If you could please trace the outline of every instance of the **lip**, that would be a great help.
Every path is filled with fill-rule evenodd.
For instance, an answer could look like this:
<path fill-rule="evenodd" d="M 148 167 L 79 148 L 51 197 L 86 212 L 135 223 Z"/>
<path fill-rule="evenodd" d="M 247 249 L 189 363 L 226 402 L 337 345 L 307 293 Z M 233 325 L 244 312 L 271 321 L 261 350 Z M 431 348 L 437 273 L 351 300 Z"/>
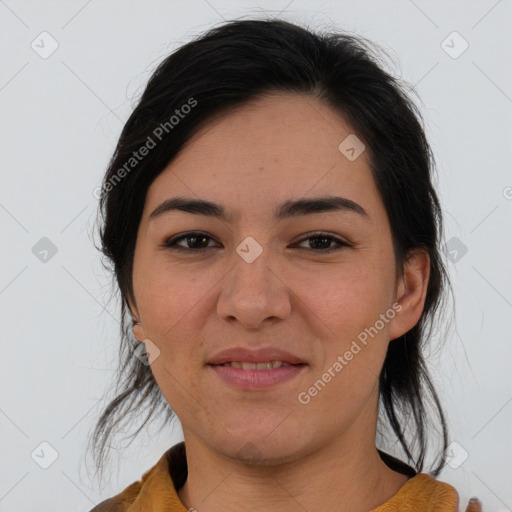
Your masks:
<path fill-rule="evenodd" d="M 230 386 L 246 391 L 257 391 L 272 388 L 294 378 L 305 370 L 307 363 L 302 359 L 286 351 L 273 347 L 265 347 L 257 349 L 250 349 L 243 347 L 234 347 L 222 351 L 213 356 L 207 363 L 208 369 Z M 248 370 L 227 366 L 220 366 L 225 363 L 234 361 L 256 363 L 262 363 L 270 361 L 281 361 L 295 366 L 283 366 L 265 370 Z"/>
<path fill-rule="evenodd" d="M 294 355 L 286 351 L 272 347 L 267 347 L 256 349 L 248 349 L 244 347 L 234 347 L 222 351 L 213 356 L 207 363 L 210 365 L 220 365 L 229 362 L 238 361 L 256 363 L 261 363 L 271 361 L 280 361 L 292 364 L 305 364 L 305 361 Z M 277 369 L 271 370 L 255 370 L 259 372 L 264 372 L 273 371 Z M 251 370 L 243 370 L 248 372 Z"/>
<path fill-rule="evenodd" d="M 236 388 L 246 391 L 257 391 L 271 388 L 291 380 L 304 371 L 307 366 L 306 364 L 298 364 L 293 366 L 285 366 L 274 368 L 267 370 L 245 370 L 228 366 L 212 365 L 208 365 L 208 369 L 223 380 L 226 383 Z"/>

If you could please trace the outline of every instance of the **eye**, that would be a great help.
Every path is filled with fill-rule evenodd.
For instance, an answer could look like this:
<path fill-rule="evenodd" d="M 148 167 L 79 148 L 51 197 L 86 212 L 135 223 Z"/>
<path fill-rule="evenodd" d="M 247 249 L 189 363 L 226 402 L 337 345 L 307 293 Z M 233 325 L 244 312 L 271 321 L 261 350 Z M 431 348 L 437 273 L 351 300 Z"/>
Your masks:
<path fill-rule="evenodd" d="M 170 248 L 174 250 L 186 252 L 201 252 L 207 249 L 208 244 L 207 240 L 214 240 L 209 236 L 200 232 L 189 232 L 184 234 L 175 236 L 165 241 L 162 247 Z M 187 246 L 186 247 L 177 244 L 184 240 Z"/>
<path fill-rule="evenodd" d="M 316 252 L 323 252 L 325 253 L 334 251 L 339 250 L 344 247 L 351 247 L 352 245 L 344 240 L 326 233 L 319 232 L 321 233 L 313 233 L 306 237 L 300 240 L 299 244 L 306 241 L 310 241 L 310 247 L 305 247 L 306 250 L 310 250 Z M 337 245 L 334 247 L 330 247 L 331 242 L 335 242 Z"/>
<path fill-rule="evenodd" d="M 213 238 L 201 232 L 188 232 L 183 234 L 172 237 L 164 242 L 163 247 L 178 251 L 191 253 L 204 251 L 213 247 L 208 245 Z M 342 249 L 344 247 L 350 247 L 353 245 L 331 234 L 320 232 L 315 232 L 300 240 L 297 245 L 309 241 L 309 247 L 301 247 L 310 251 L 327 253 Z M 187 245 L 184 246 L 179 244 L 183 242 Z M 336 245 L 333 247 L 330 245 L 334 242 Z"/>

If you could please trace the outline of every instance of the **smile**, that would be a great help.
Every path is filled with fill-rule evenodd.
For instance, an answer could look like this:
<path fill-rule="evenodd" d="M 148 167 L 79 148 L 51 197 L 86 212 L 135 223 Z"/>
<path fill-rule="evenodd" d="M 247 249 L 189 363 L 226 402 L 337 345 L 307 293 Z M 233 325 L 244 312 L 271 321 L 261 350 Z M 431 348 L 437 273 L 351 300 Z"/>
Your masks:
<path fill-rule="evenodd" d="M 276 360 L 260 363 L 237 361 L 214 365 L 210 364 L 208 366 L 216 378 L 220 378 L 221 381 L 233 388 L 245 391 L 261 391 L 267 389 L 271 389 L 297 378 L 306 369 L 308 365 L 304 363 L 298 364 L 292 364 Z"/>
<path fill-rule="evenodd" d="M 237 368 L 245 370 L 270 370 L 274 368 L 278 368 L 284 366 L 293 366 L 292 364 L 285 362 L 276 360 L 272 361 L 257 363 L 241 361 L 233 361 L 224 363 L 216 366 L 220 366 Z"/>

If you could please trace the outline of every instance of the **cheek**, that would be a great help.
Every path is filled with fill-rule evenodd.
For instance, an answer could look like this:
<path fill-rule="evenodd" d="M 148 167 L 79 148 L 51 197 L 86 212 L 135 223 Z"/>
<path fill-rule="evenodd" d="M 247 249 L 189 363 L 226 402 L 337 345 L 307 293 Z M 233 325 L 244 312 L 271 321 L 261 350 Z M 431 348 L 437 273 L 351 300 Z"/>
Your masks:
<path fill-rule="evenodd" d="M 329 386 L 331 392 L 325 395 L 325 399 L 336 402 L 343 396 L 342 401 L 353 400 L 354 404 L 368 395 L 373 388 L 382 366 L 388 345 L 390 320 L 394 317 L 394 311 L 390 307 L 391 288 L 390 279 L 381 277 L 388 275 L 389 269 L 379 265 L 355 265 L 340 268 L 339 272 L 323 275 L 318 273 L 308 278 L 310 289 L 316 292 L 309 294 L 309 305 L 314 314 L 309 317 L 318 327 L 317 334 L 322 343 L 322 356 L 315 377 L 332 382 Z M 309 287 L 305 286 L 301 293 L 306 292 Z"/>
<path fill-rule="evenodd" d="M 210 288 L 203 279 L 189 278 L 182 273 L 155 266 L 150 273 L 146 272 L 145 284 L 140 289 L 140 304 L 145 326 L 145 333 L 158 347 L 160 351 L 159 357 L 152 362 L 151 369 L 158 386 L 166 400 L 179 417 L 189 415 L 200 414 L 201 410 L 195 410 L 200 401 L 201 393 L 197 386 L 196 370 L 203 364 L 203 338 L 199 335 L 202 328 L 201 319 L 201 309 L 204 305 L 205 295 Z"/>
<path fill-rule="evenodd" d="M 296 280 L 299 284 L 297 288 L 297 294 L 320 320 L 333 331 L 331 335 L 345 338 L 357 335 L 359 331 L 373 324 L 389 306 L 390 286 L 382 277 L 386 275 L 386 270 L 377 266 L 352 264 L 335 268 L 320 268 L 313 273 L 309 273 Z"/>
<path fill-rule="evenodd" d="M 145 266 L 139 273 L 134 269 L 134 288 L 138 306 L 142 315 L 146 337 L 152 337 L 162 343 L 179 331 L 180 333 L 192 323 L 186 319 L 194 315 L 195 309 L 200 306 L 201 300 L 204 299 L 211 287 L 208 283 L 206 276 L 199 277 L 190 277 L 190 271 L 182 272 L 174 266 L 170 268 L 169 264 L 153 263 Z"/>

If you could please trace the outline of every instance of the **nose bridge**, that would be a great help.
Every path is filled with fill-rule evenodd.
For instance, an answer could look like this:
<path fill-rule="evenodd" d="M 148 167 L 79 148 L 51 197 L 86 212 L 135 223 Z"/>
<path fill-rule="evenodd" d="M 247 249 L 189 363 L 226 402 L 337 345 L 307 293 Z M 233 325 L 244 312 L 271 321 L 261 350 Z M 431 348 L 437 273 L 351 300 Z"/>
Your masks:
<path fill-rule="evenodd" d="M 276 257 L 268 246 L 262 247 L 254 237 L 246 237 L 237 247 L 230 261 L 231 269 L 227 276 L 219 298 L 218 307 L 218 313 L 225 318 L 234 317 L 248 326 L 255 327 L 265 319 L 271 317 L 284 317 L 289 314 L 290 305 L 285 286 L 277 276 L 276 265 Z"/>
<path fill-rule="evenodd" d="M 235 290 L 239 297 L 255 295 L 256 296 L 265 295 L 270 292 L 273 285 L 272 273 L 271 269 L 275 260 L 268 245 L 260 245 L 254 237 L 248 235 L 236 248 L 235 253 L 232 258 L 232 268 L 230 281 L 232 294 Z"/>

